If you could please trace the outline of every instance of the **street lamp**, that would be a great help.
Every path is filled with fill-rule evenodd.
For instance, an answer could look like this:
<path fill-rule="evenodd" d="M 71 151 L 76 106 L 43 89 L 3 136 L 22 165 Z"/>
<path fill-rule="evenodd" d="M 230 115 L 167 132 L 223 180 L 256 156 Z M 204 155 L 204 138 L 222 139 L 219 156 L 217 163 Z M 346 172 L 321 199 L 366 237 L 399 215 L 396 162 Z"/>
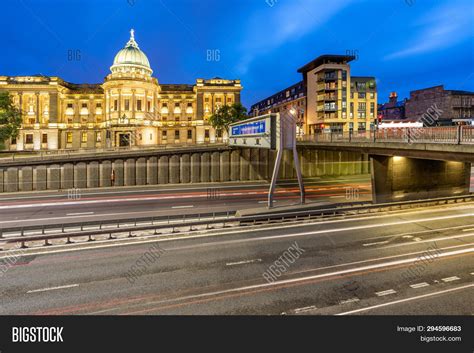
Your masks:
<path fill-rule="evenodd" d="M 305 111 L 303 108 L 292 106 L 289 111 L 291 115 L 292 115 L 295 117 L 296 121 L 297 131 L 297 135 L 299 136 L 303 135 L 303 131 L 304 119 L 302 119 L 300 118 L 300 114 L 303 114 L 303 117 Z"/>

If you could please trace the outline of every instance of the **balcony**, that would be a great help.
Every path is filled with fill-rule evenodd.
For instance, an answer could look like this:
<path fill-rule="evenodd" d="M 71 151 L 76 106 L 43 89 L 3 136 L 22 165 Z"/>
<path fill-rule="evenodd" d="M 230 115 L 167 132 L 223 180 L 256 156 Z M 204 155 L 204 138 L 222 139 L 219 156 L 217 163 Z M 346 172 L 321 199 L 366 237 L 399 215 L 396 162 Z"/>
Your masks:
<path fill-rule="evenodd" d="M 327 83 L 327 81 L 336 81 L 338 78 L 336 73 L 328 73 L 330 74 L 326 74 L 324 75 L 324 79 Z"/>

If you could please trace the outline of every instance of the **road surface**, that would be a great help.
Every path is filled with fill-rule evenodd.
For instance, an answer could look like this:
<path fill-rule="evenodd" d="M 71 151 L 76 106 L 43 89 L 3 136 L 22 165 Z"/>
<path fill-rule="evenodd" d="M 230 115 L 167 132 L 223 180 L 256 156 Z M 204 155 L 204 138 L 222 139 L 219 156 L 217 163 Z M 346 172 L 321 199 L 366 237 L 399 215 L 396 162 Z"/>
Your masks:
<path fill-rule="evenodd" d="M 351 218 L 305 223 L 270 225 L 216 230 L 205 236 L 175 239 L 143 239 L 131 244 L 96 242 L 81 250 L 63 246 L 31 249 L 2 275 L 0 314 L 54 314 L 135 315 L 199 314 L 347 315 L 408 314 L 474 314 L 474 204 L 461 204 L 357 216 Z M 292 261 L 287 259 L 279 274 L 269 279 L 268 271 L 289 249 L 293 255 Z M 151 254 L 153 259 L 143 264 L 143 259 Z M 136 267 L 141 259 L 142 267 Z"/>

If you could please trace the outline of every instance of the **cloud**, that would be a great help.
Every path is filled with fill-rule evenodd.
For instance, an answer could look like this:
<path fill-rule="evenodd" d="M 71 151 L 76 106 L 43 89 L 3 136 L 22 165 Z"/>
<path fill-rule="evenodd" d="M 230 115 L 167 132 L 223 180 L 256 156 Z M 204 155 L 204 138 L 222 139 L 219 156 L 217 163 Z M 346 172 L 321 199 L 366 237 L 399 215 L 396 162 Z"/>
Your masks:
<path fill-rule="evenodd" d="M 384 57 L 385 60 L 389 60 L 407 57 L 431 52 L 447 48 L 455 45 L 473 36 L 474 28 L 472 24 L 473 9 L 470 1 L 468 2 L 452 2 L 448 5 L 442 6 L 427 14 L 412 26 L 418 28 L 420 32 L 407 48 L 398 50 Z"/>
<path fill-rule="evenodd" d="M 291 41 L 295 41 L 320 27 L 327 22 L 354 0 L 333 0 L 329 1 L 319 0 L 267 0 L 263 3 L 264 7 L 250 16 L 246 30 L 244 30 L 244 36 L 240 50 L 243 54 L 241 56 L 241 60 L 238 66 L 240 72 L 245 73 L 252 62 L 259 54 L 266 54 L 280 47 L 286 43 Z M 331 33 L 325 33 L 325 35 L 331 36 Z"/>

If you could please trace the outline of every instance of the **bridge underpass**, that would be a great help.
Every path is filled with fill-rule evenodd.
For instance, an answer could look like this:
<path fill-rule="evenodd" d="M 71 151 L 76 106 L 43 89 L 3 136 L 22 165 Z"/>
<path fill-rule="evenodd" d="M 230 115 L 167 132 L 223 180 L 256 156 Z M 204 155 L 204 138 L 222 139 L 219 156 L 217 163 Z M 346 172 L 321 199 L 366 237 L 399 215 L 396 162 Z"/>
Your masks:
<path fill-rule="evenodd" d="M 336 151 L 357 152 L 369 155 L 373 198 L 375 203 L 431 198 L 467 194 L 474 191 L 474 140 L 472 128 L 430 128 L 416 129 L 416 132 L 399 129 L 389 133 L 385 131 L 365 134 L 355 136 L 351 133 L 331 134 L 321 134 L 305 136 L 299 140 L 299 147 Z"/>

